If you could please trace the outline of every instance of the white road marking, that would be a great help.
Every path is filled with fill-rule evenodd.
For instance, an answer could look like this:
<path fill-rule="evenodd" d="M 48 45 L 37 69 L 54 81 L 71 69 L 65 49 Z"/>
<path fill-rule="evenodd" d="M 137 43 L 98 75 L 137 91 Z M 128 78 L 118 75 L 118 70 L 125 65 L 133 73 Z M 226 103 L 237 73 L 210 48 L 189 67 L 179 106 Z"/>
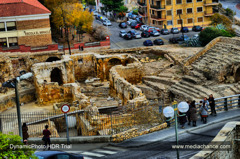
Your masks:
<path fill-rule="evenodd" d="M 80 154 L 84 155 L 91 156 L 101 157 L 106 156 L 101 154 L 89 152 L 85 152 Z M 84 156 L 84 158 L 85 158 L 85 157 Z"/>
<path fill-rule="evenodd" d="M 128 151 L 126 149 L 118 147 L 106 146 L 108 147 L 103 147 L 104 149 L 108 149 L 118 151 Z"/>
<path fill-rule="evenodd" d="M 93 150 L 100 153 L 110 154 L 110 155 L 118 153 L 115 151 L 111 151 L 99 149 L 95 149 L 97 150 Z"/>

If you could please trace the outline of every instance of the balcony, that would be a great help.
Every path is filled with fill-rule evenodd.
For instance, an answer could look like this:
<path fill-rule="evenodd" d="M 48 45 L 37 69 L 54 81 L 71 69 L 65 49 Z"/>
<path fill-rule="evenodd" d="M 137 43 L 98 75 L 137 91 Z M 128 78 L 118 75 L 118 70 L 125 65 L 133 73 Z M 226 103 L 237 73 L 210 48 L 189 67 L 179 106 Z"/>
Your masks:
<path fill-rule="evenodd" d="M 145 4 L 146 3 L 138 0 L 138 3 L 137 4 L 142 7 L 147 7 L 147 5 Z"/>
<path fill-rule="evenodd" d="M 161 10 L 165 10 L 165 6 L 163 5 L 150 5 L 150 8 L 154 10 L 160 11 Z"/>
<path fill-rule="evenodd" d="M 143 17 L 147 17 L 148 16 L 144 13 L 146 12 L 138 11 L 138 14 Z"/>
<path fill-rule="evenodd" d="M 157 21 L 162 21 L 166 20 L 166 16 L 163 16 L 151 15 L 151 18 Z"/>
<path fill-rule="evenodd" d="M 212 16 L 216 13 L 217 13 L 217 11 L 207 12 L 205 10 L 204 15 L 205 16 L 207 17 Z"/>
<path fill-rule="evenodd" d="M 219 5 L 219 1 L 217 0 L 206 0 L 204 3 L 205 6 L 215 6 Z"/>

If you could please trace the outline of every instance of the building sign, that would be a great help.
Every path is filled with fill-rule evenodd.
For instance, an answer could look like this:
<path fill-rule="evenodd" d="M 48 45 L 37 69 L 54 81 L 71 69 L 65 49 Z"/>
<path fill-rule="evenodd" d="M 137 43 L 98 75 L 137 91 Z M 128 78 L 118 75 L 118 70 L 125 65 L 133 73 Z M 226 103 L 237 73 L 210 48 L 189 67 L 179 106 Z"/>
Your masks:
<path fill-rule="evenodd" d="M 51 31 L 49 30 L 47 31 L 24 31 L 25 36 L 30 36 L 37 35 L 50 34 L 51 34 Z"/>

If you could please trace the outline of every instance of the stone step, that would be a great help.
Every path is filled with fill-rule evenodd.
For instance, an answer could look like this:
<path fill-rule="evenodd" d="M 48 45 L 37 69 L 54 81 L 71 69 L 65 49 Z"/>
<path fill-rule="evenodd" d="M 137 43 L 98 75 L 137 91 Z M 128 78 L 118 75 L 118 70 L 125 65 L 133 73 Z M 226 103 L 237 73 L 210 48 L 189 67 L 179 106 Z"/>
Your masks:
<path fill-rule="evenodd" d="M 185 101 L 187 100 L 191 100 L 200 101 L 201 99 L 193 97 L 193 96 L 178 89 L 173 88 L 171 87 L 169 91 L 177 96 L 178 99 Z M 180 97 L 182 98 L 179 98 Z"/>
<path fill-rule="evenodd" d="M 182 80 L 184 80 L 194 84 L 198 84 L 202 82 L 202 80 L 198 78 L 193 76 L 192 76 L 187 75 L 183 76 Z"/>
<path fill-rule="evenodd" d="M 168 85 L 170 86 L 171 85 L 177 83 L 177 81 L 176 80 L 172 80 L 171 78 L 162 77 L 152 76 L 145 76 L 142 78 L 144 83 L 146 81 L 156 82 Z"/>
<path fill-rule="evenodd" d="M 203 80 L 207 80 L 206 79 L 203 74 L 195 70 L 194 70 L 190 72 L 190 75 Z"/>
<path fill-rule="evenodd" d="M 163 84 L 149 81 L 146 81 L 143 83 L 155 90 L 159 92 L 161 92 L 165 90 L 168 86 Z"/>
<path fill-rule="evenodd" d="M 145 95 L 147 99 L 152 99 L 161 98 L 159 96 L 159 92 L 144 84 L 139 84 L 135 86 L 140 89 L 141 89 L 144 94 Z"/>

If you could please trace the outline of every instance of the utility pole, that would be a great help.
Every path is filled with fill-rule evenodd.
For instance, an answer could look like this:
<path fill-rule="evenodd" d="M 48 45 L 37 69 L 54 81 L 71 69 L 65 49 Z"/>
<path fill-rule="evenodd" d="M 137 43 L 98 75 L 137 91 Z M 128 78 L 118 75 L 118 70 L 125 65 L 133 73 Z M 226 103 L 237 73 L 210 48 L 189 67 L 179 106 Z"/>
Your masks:
<path fill-rule="evenodd" d="M 182 28 L 183 30 L 183 22 L 179 13 L 179 18 L 181 21 L 181 29 L 182 35 L 183 37 L 184 38 L 184 34 Z M 183 40 L 184 40 L 184 39 L 183 39 Z"/>

